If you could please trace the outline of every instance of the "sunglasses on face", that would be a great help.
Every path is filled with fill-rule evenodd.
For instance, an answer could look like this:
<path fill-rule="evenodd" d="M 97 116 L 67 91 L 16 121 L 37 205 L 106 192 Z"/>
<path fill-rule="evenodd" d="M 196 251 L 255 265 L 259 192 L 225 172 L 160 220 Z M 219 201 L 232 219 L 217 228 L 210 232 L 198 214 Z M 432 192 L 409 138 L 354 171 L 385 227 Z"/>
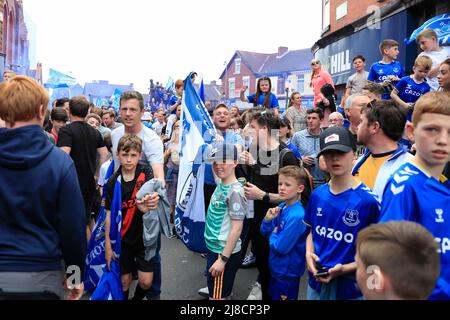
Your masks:
<path fill-rule="evenodd" d="M 312 66 L 316 65 L 320 65 L 320 62 L 312 62 L 311 64 Z"/>

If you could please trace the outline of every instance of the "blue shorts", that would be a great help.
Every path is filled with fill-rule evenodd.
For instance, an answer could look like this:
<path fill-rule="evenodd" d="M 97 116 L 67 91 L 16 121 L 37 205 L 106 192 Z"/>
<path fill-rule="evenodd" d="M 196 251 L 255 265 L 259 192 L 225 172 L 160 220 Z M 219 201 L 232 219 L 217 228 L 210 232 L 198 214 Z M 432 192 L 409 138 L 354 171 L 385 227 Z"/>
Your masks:
<path fill-rule="evenodd" d="M 211 276 L 209 270 L 219 257 L 219 254 L 213 252 L 209 250 L 207 252 L 207 265 L 206 269 L 208 274 L 207 277 L 207 281 L 209 292 L 209 297 L 215 299 L 223 299 L 231 296 L 232 291 L 235 278 L 237 272 L 240 266 L 241 262 L 241 255 L 240 251 L 234 254 L 232 254 L 225 266 L 224 272 L 219 276 L 215 278 Z"/>
<path fill-rule="evenodd" d="M 271 277 L 269 288 L 269 293 L 272 300 L 298 300 L 299 288 L 300 282 L 300 278 L 287 279 L 281 280 L 283 279 L 278 279 Z"/>

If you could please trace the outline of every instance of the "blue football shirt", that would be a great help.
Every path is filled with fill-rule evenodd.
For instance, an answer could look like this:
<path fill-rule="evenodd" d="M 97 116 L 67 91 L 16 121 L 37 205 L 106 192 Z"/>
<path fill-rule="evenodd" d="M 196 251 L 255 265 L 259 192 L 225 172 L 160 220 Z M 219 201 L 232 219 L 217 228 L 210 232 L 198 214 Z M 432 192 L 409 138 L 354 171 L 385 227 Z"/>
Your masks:
<path fill-rule="evenodd" d="M 271 109 L 280 107 L 279 106 L 279 103 L 277 97 L 272 93 L 271 92 L 270 103 L 270 107 Z M 266 95 L 261 95 L 259 98 L 258 102 L 258 106 L 262 106 L 266 97 Z M 249 103 L 254 104 L 255 94 L 252 95 L 248 96 L 247 98 L 249 102 Z"/>
<path fill-rule="evenodd" d="M 431 91 L 431 88 L 426 81 L 419 84 L 415 82 L 411 75 L 403 78 L 399 81 L 395 87 L 397 89 L 399 98 L 406 103 L 414 103 L 423 95 Z M 413 110 L 408 111 L 408 121 L 412 121 L 412 116 Z"/>
<path fill-rule="evenodd" d="M 440 299 L 450 300 L 450 190 L 450 182 L 443 177 L 441 182 L 430 176 L 413 163 L 409 162 L 399 168 L 388 181 L 383 197 L 382 210 L 380 217 L 380 222 L 397 221 L 407 220 L 419 223 L 433 234 L 440 246 L 441 266 L 441 274 L 436 287 L 430 297 L 431 300 Z"/>
<path fill-rule="evenodd" d="M 177 95 L 172 95 L 169 101 L 169 106 L 171 106 L 175 105 L 178 101 L 178 99 L 179 99 Z M 170 113 L 172 114 L 176 114 L 176 109 L 175 109 Z"/>
<path fill-rule="evenodd" d="M 389 76 L 396 76 L 399 78 L 404 78 L 405 74 L 403 67 L 399 61 L 394 61 L 389 64 L 385 64 L 380 61 L 375 63 L 371 67 L 370 72 L 369 70 L 368 80 L 377 83 L 381 83 L 385 81 Z M 385 86 L 385 92 L 382 99 L 390 99 L 390 95 L 391 89 Z"/>
<path fill-rule="evenodd" d="M 315 254 L 319 257 L 321 265 L 326 267 L 331 268 L 338 264 L 347 264 L 355 261 L 356 247 L 356 240 L 358 232 L 371 224 L 375 223 L 379 220 L 380 205 L 376 197 L 368 187 L 361 183 L 354 189 L 350 189 L 337 195 L 333 194 L 328 183 L 314 190 L 310 198 L 305 215 L 304 221 L 311 229 L 315 251 Z M 355 274 L 348 274 L 338 278 L 337 299 L 353 299 L 361 297 L 363 295 L 357 287 Z M 314 290 L 321 292 L 321 283 L 316 281 L 314 277 L 310 273 L 309 284 Z"/>

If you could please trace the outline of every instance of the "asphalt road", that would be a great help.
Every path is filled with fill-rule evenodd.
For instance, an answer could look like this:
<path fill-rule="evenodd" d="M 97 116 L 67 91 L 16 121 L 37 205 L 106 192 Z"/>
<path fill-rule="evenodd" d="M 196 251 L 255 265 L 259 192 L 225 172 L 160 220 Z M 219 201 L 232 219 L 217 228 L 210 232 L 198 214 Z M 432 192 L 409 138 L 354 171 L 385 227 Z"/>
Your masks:
<path fill-rule="evenodd" d="M 162 264 L 162 287 L 161 300 L 200 300 L 204 299 L 196 292 L 202 287 L 206 286 L 206 278 L 204 272 L 206 265 L 206 259 L 202 258 L 199 254 L 189 251 L 180 240 L 175 238 L 169 239 L 162 236 L 162 246 L 161 250 Z M 256 281 L 257 273 L 257 268 L 251 268 L 249 269 L 239 269 L 235 281 L 233 288 L 233 300 L 245 300 L 250 292 L 250 286 Z M 304 276 L 301 281 L 299 299 L 306 299 L 306 277 Z"/>

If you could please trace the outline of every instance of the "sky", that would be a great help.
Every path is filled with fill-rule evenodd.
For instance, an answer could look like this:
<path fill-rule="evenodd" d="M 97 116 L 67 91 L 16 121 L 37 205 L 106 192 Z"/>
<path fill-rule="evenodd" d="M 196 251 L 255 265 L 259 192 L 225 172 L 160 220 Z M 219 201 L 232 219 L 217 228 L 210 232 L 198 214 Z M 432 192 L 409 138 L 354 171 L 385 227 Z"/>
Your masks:
<path fill-rule="evenodd" d="M 48 76 L 48 68 L 52 68 L 75 77 L 80 84 L 97 80 L 107 80 L 115 84 L 134 84 L 135 89 L 147 93 L 150 79 L 164 83 L 171 77 L 176 80 L 186 78 L 190 71 L 196 71 L 203 76 L 206 83 L 218 79 L 236 50 L 240 50 L 264 53 L 276 53 L 279 46 L 285 46 L 292 50 L 310 48 L 320 38 L 321 26 L 321 0 L 175 0 L 167 1 L 143 0 L 23 0 L 29 32 L 31 63 L 42 62 L 44 69 L 44 82 Z"/>

